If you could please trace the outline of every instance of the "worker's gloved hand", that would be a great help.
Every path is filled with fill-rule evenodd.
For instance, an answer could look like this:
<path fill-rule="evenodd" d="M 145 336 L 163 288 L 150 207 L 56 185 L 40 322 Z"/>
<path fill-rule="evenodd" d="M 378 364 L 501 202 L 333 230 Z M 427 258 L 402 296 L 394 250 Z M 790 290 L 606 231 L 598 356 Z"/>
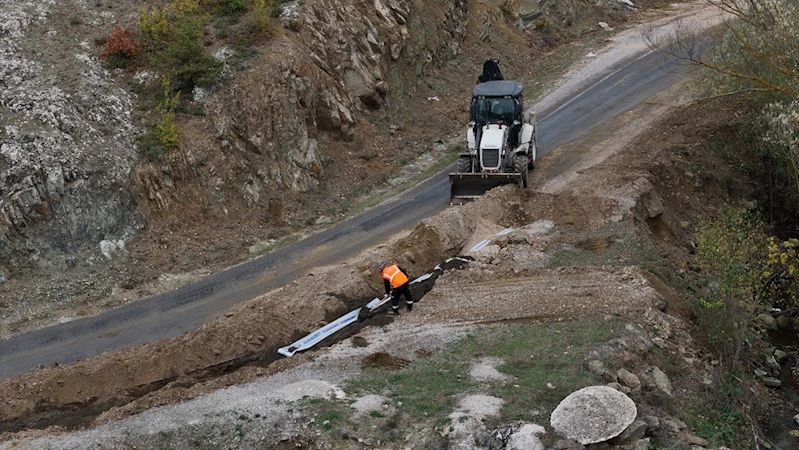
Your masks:
<path fill-rule="evenodd" d="M 383 297 L 384 300 L 389 298 L 390 296 L 390 294 L 385 294 Z"/>

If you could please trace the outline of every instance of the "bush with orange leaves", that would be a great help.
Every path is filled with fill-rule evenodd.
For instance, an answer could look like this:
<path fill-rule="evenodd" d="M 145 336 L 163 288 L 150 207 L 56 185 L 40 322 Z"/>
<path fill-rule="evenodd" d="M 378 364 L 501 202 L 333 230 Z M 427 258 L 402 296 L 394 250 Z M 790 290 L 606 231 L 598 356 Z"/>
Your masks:
<path fill-rule="evenodd" d="M 142 44 L 134 40 L 131 31 L 118 25 L 116 25 L 114 30 L 106 39 L 104 46 L 103 52 L 106 57 L 134 58 L 142 46 Z"/>

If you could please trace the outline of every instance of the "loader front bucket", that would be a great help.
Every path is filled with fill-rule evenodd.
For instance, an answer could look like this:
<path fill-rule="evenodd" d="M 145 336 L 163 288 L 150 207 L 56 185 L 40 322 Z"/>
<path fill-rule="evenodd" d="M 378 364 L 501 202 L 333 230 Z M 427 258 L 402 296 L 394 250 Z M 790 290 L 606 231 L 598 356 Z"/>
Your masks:
<path fill-rule="evenodd" d="M 517 173 L 450 173 L 450 202 L 457 201 L 462 202 L 478 198 L 484 194 L 489 190 L 502 185 L 511 184 L 521 185 L 521 174 Z"/>

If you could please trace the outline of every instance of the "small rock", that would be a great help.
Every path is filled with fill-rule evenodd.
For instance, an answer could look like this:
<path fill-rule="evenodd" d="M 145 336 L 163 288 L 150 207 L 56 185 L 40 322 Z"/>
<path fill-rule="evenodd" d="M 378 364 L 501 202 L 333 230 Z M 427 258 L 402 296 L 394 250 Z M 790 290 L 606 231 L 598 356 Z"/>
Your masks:
<path fill-rule="evenodd" d="M 793 415 L 793 419 L 796 424 L 799 425 L 799 414 L 798 414 L 794 416 Z"/>
<path fill-rule="evenodd" d="M 773 355 L 776 362 L 781 363 L 785 361 L 787 357 L 787 355 L 784 351 L 780 350 L 775 350 Z"/>
<path fill-rule="evenodd" d="M 636 441 L 632 449 L 633 450 L 648 450 L 649 448 L 650 441 L 647 439 L 638 439 L 640 440 Z"/>
<path fill-rule="evenodd" d="M 686 230 L 690 228 L 690 223 L 687 221 L 681 221 L 679 224 L 680 228 L 684 230 Z"/>
<path fill-rule="evenodd" d="M 606 370 L 604 364 L 599 360 L 591 360 L 588 364 L 589 371 L 595 375 L 599 376 L 603 376 Z"/>
<path fill-rule="evenodd" d="M 632 389 L 638 388 L 641 384 L 639 377 L 623 368 L 618 370 L 616 375 L 622 384 Z"/>
<path fill-rule="evenodd" d="M 756 368 L 753 372 L 755 376 L 760 377 L 764 377 L 768 375 L 768 372 L 761 369 Z"/>
<path fill-rule="evenodd" d="M 584 450 L 585 448 L 583 445 L 573 440 L 561 439 L 557 441 L 551 446 L 552 450 Z"/>
<path fill-rule="evenodd" d="M 652 370 L 652 375 L 655 384 L 658 388 L 669 396 L 673 396 L 673 389 L 669 379 L 667 375 L 663 372 L 656 366 Z"/>
<path fill-rule="evenodd" d="M 777 325 L 779 329 L 787 329 L 791 328 L 791 320 L 787 317 L 783 315 L 780 315 L 776 320 Z"/>
<path fill-rule="evenodd" d="M 620 434 L 609 441 L 611 444 L 620 445 L 628 444 L 641 439 L 645 436 L 648 427 L 645 421 L 638 419 L 631 424 Z"/>
<path fill-rule="evenodd" d="M 777 388 L 781 387 L 781 382 L 779 379 L 772 377 L 763 377 L 761 381 L 762 381 L 764 385 L 768 387 Z"/>
<path fill-rule="evenodd" d="M 508 443 L 506 447 L 509 450 L 544 450 L 544 445 L 538 437 L 540 435 L 545 434 L 545 430 L 542 426 L 534 424 L 524 424 L 518 431 L 509 436 Z"/>
<path fill-rule="evenodd" d="M 696 436 L 692 434 L 688 434 L 685 439 L 685 442 L 689 444 L 690 445 L 697 445 L 703 447 L 708 447 L 710 443 L 706 440 L 700 437 Z"/>
<path fill-rule="evenodd" d="M 776 320 L 770 314 L 762 313 L 755 318 L 755 322 L 762 327 L 768 330 L 777 330 L 778 328 Z"/>
<path fill-rule="evenodd" d="M 610 25 L 605 22 L 599 22 L 598 25 L 601 28 L 606 31 L 613 31 L 613 27 L 609 26 Z"/>
<path fill-rule="evenodd" d="M 773 355 L 768 355 L 765 359 L 766 365 L 770 368 L 771 372 L 774 376 L 779 376 L 780 370 L 781 372 L 781 367 L 779 363 L 778 363 Z"/>
<path fill-rule="evenodd" d="M 687 428 L 686 424 L 678 419 L 672 418 L 666 418 L 662 420 L 663 424 L 675 434 L 679 433 Z"/>
<path fill-rule="evenodd" d="M 607 384 L 608 388 L 609 387 L 625 394 L 629 394 L 631 393 L 631 389 L 629 387 L 625 386 L 622 385 L 617 382 L 612 382 Z"/>
<path fill-rule="evenodd" d="M 655 430 L 659 428 L 660 426 L 660 420 L 658 417 L 651 415 L 647 415 L 642 417 L 642 420 L 644 420 L 650 430 Z"/>

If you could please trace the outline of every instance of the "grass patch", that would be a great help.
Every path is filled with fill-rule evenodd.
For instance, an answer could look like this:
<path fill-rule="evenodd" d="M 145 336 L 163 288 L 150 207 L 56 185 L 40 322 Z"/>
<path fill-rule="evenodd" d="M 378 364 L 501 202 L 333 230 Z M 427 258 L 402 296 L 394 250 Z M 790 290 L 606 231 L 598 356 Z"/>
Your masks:
<path fill-rule="evenodd" d="M 547 264 L 547 268 L 563 267 L 586 266 L 590 266 L 597 265 L 598 259 L 597 255 L 590 251 L 573 247 L 569 247 L 554 253 L 549 260 Z"/>
<path fill-rule="evenodd" d="M 583 355 L 596 344 L 611 341 L 624 327 L 620 322 L 581 321 L 564 323 L 491 326 L 471 335 L 450 346 L 437 358 L 418 360 L 401 370 L 366 369 L 360 379 L 351 381 L 345 390 L 352 396 L 375 394 L 388 396 L 401 404 L 401 411 L 415 421 L 429 421 L 437 425 L 448 424 L 448 416 L 455 408 L 458 400 L 465 394 L 487 393 L 506 400 L 498 424 L 516 420 L 536 421 L 543 424 L 548 420 L 549 414 L 562 399 L 575 390 L 595 383 L 599 381 L 583 367 Z M 487 357 L 500 359 L 505 362 L 497 370 L 514 377 L 510 383 L 474 381 L 468 374 L 474 361 Z"/>

